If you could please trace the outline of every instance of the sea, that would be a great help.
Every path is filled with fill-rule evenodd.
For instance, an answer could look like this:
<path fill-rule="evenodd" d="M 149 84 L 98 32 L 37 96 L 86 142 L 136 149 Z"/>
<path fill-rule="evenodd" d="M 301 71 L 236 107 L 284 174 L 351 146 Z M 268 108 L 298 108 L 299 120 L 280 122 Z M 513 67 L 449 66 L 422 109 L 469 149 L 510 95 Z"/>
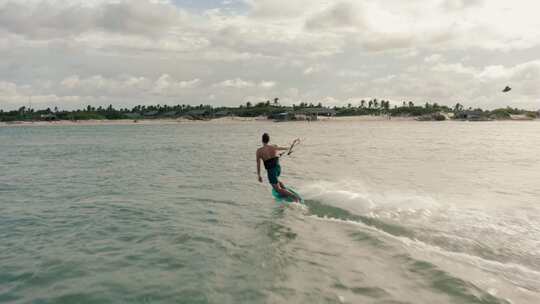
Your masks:
<path fill-rule="evenodd" d="M 0 303 L 448 303 L 540 303 L 540 122 L 501 122 L 330 121 L 273 123 L 232 121 L 227 123 L 199 122 L 171 124 L 93 125 L 68 125 L 0 127 Z M 255 152 L 265 131 L 270 134 L 272 143 L 285 146 L 297 137 L 303 141 L 290 154 L 281 158 L 282 181 L 302 195 L 306 204 L 277 204 L 268 183 L 257 181 Z"/>

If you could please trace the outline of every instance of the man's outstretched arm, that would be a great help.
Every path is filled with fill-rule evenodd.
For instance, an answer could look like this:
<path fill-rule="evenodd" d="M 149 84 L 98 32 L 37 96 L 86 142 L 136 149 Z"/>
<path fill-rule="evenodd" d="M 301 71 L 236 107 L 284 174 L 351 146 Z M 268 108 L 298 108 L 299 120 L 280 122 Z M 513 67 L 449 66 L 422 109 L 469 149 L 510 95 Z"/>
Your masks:
<path fill-rule="evenodd" d="M 294 140 L 290 146 L 286 147 L 280 147 L 276 145 L 273 147 L 277 148 L 275 149 L 279 151 L 284 151 L 288 150 L 293 146 L 299 142 L 300 141 L 298 138 Z"/>

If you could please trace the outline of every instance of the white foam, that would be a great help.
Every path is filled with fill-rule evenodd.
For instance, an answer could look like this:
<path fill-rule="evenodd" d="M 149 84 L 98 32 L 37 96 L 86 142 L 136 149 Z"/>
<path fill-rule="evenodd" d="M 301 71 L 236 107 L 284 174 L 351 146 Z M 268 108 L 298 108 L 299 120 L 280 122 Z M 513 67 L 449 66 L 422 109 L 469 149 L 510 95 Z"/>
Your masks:
<path fill-rule="evenodd" d="M 301 192 L 305 198 L 320 201 L 336 207 L 339 207 L 351 212 L 362 213 L 369 213 L 375 217 L 381 216 L 393 218 L 398 217 L 402 214 L 414 214 L 427 217 L 432 215 L 435 210 L 439 209 L 441 205 L 434 199 L 427 195 L 415 193 L 389 192 L 383 193 L 372 190 L 362 181 L 343 180 L 335 182 L 320 181 L 301 186 Z"/>

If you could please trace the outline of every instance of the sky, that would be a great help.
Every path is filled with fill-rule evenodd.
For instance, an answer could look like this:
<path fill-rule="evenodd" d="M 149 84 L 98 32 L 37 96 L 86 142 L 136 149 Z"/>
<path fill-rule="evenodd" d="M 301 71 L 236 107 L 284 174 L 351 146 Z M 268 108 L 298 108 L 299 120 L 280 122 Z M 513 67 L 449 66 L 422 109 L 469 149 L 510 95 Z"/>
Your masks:
<path fill-rule="evenodd" d="M 111 104 L 118 108 L 154 104 L 206 104 L 234 106 L 250 101 L 254 103 L 277 97 L 282 104 L 309 102 L 331 105 L 359 104 L 362 99 L 383 99 L 399 105 L 404 101 L 425 102 L 453 105 L 458 102 L 468 107 L 496 108 L 508 106 L 540 110 L 540 17 L 540 2 L 535 0 L 332 0 L 27 0 L 0 0 L 0 109 L 9 110 L 24 106 L 70 109 Z M 505 94 L 500 91 L 508 85 L 514 90 Z"/>

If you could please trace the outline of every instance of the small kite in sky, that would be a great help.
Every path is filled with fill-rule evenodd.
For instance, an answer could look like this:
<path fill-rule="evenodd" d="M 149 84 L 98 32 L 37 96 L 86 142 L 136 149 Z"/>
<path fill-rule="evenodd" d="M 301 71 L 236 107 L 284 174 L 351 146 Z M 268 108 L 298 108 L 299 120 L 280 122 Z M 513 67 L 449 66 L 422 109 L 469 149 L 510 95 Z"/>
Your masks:
<path fill-rule="evenodd" d="M 503 90 L 503 91 L 501 92 L 506 93 L 512 90 L 509 86 L 506 86 Z"/>

